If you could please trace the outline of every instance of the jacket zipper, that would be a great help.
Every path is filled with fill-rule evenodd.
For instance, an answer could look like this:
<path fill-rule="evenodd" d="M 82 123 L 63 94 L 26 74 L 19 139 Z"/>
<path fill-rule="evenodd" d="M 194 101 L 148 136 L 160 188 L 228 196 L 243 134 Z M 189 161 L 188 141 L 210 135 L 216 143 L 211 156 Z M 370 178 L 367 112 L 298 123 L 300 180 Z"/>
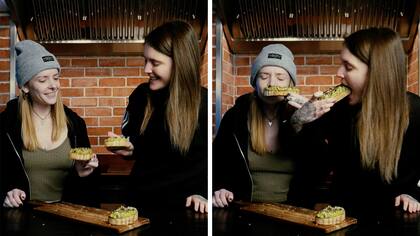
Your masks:
<path fill-rule="evenodd" d="M 15 152 L 18 158 L 22 168 L 25 174 L 26 178 L 28 182 L 29 192 L 28 194 L 29 198 L 28 198 L 30 201 L 31 197 L 31 186 L 28 175 L 24 167 L 21 156 L 19 154 L 10 136 L 8 133 L 6 133 L 11 144 L 12 145 Z"/>
<path fill-rule="evenodd" d="M 238 140 L 235 134 L 233 134 L 234 137 L 237 145 L 242 157 L 247 169 L 248 174 L 251 181 L 251 188 L 250 199 L 252 203 L 252 194 L 254 186 L 253 183 L 253 179 L 249 169 L 249 166 L 247 162 L 244 154 L 242 150 Z"/>

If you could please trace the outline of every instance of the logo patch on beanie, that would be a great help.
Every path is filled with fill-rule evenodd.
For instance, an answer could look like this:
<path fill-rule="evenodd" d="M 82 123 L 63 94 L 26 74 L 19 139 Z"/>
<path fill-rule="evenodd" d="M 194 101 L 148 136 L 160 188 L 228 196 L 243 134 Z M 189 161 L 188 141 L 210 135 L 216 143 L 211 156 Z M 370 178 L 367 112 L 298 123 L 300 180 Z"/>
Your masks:
<path fill-rule="evenodd" d="M 51 56 L 43 56 L 42 58 L 43 62 L 47 62 L 54 61 L 54 58 Z"/>
<path fill-rule="evenodd" d="M 282 59 L 282 55 L 280 54 L 273 53 L 269 53 L 268 56 L 268 58 L 273 58 L 282 60 L 280 59 Z"/>

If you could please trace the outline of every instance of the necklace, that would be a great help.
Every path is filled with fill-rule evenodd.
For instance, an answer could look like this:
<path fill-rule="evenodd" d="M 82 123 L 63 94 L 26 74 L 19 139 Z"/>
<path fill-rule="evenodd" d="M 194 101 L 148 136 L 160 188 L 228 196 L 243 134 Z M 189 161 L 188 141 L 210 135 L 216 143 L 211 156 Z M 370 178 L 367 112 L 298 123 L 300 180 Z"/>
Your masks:
<path fill-rule="evenodd" d="M 272 118 L 270 119 L 267 114 L 265 114 L 266 120 L 267 118 L 268 124 L 271 128 L 273 124 L 273 122 L 277 117 L 277 112 L 276 115 Z"/>
<path fill-rule="evenodd" d="M 35 111 L 34 109 L 33 112 L 33 113 L 43 121 L 48 118 L 51 113 L 51 109 L 48 114 L 43 117 L 36 112 Z"/>
<path fill-rule="evenodd" d="M 278 106 L 275 106 L 274 109 L 263 109 L 263 114 L 266 119 L 267 119 L 269 127 L 272 127 L 273 123 L 274 120 L 277 119 L 279 111 L 278 108 Z M 269 110 L 274 111 L 270 113 L 274 113 L 274 116 L 270 118 L 271 117 L 267 114 L 271 112 L 268 112 Z"/>

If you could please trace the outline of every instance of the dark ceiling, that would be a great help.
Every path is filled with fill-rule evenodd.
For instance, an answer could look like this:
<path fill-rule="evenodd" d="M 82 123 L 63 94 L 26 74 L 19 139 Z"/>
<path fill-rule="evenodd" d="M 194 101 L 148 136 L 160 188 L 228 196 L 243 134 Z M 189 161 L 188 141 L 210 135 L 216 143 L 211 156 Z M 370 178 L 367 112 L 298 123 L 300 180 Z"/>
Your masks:
<path fill-rule="evenodd" d="M 50 50 L 58 55 L 126 55 L 142 53 L 144 38 L 154 28 L 167 21 L 175 19 L 182 19 L 192 24 L 200 40 L 201 48 L 205 48 L 207 37 L 207 3 L 199 0 L 29 0 L 6 0 L 18 29 L 19 39 L 31 39 L 42 43 Z"/>
<path fill-rule="evenodd" d="M 256 53 L 264 45 L 275 42 L 283 42 L 296 53 L 312 53 L 327 52 L 335 53 L 341 49 L 343 37 L 355 31 L 375 26 L 391 28 L 398 32 L 403 40 L 406 51 L 411 50 L 417 30 L 420 8 L 419 0 L 289 0 L 216 0 L 216 12 L 223 25 L 224 32 L 231 50 L 235 53 Z"/>

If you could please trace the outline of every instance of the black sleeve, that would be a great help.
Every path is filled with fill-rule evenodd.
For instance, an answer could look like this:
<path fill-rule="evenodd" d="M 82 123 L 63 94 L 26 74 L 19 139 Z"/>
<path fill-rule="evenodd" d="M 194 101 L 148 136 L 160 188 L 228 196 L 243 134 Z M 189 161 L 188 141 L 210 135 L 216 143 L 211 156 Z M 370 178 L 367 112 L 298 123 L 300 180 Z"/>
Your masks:
<path fill-rule="evenodd" d="M 16 188 L 26 192 L 27 196 L 29 196 L 29 191 L 28 182 L 26 178 L 22 164 L 19 159 L 18 153 L 20 148 L 20 144 L 16 143 L 12 143 L 18 140 L 12 141 L 11 135 L 6 132 L 6 127 L 11 124 L 7 124 L 6 117 L 6 113 L 4 112 L 0 114 L 0 195 L 1 206 L 2 205 L 6 196 L 7 192 L 8 192 Z M 25 200 L 29 200 L 28 198 Z"/>
<path fill-rule="evenodd" d="M 123 136 L 128 137 L 130 141 L 135 147 L 138 142 L 140 135 L 140 127 L 143 120 L 144 114 L 144 110 L 147 104 L 147 96 L 144 83 L 137 87 L 129 97 L 129 102 L 126 109 L 122 123 L 122 132 Z M 136 149 L 133 150 L 136 152 Z"/>
<path fill-rule="evenodd" d="M 237 167 L 235 168 L 234 160 L 238 154 L 233 150 L 238 147 L 235 140 L 234 131 L 234 119 L 235 108 L 232 108 L 228 111 L 227 111 L 223 117 L 218 130 L 215 138 L 213 141 L 213 161 L 212 159 L 213 167 L 213 192 L 223 188 L 233 192 L 234 186 L 234 180 L 236 177 L 233 173 Z"/>
<path fill-rule="evenodd" d="M 405 134 L 400 157 L 398 165 L 398 175 L 393 185 L 394 187 L 393 191 L 395 197 L 401 194 L 407 194 L 415 198 L 420 202 L 420 186 L 417 185 L 420 184 L 420 150 L 419 146 L 420 134 L 420 98 L 416 95 L 411 94 L 409 95 L 411 105 L 410 108 L 410 116 L 409 125 Z"/>
<path fill-rule="evenodd" d="M 293 138 L 293 143 L 294 157 L 296 160 L 296 164 L 295 173 L 290 184 L 290 188 L 288 194 L 288 202 L 291 204 L 303 207 L 312 208 L 315 203 L 326 202 L 330 199 L 331 195 L 328 183 L 330 173 L 333 168 L 329 153 L 328 142 L 326 141 L 327 133 L 325 124 L 327 117 L 323 117 L 318 120 L 304 126 L 302 130 Z"/>

